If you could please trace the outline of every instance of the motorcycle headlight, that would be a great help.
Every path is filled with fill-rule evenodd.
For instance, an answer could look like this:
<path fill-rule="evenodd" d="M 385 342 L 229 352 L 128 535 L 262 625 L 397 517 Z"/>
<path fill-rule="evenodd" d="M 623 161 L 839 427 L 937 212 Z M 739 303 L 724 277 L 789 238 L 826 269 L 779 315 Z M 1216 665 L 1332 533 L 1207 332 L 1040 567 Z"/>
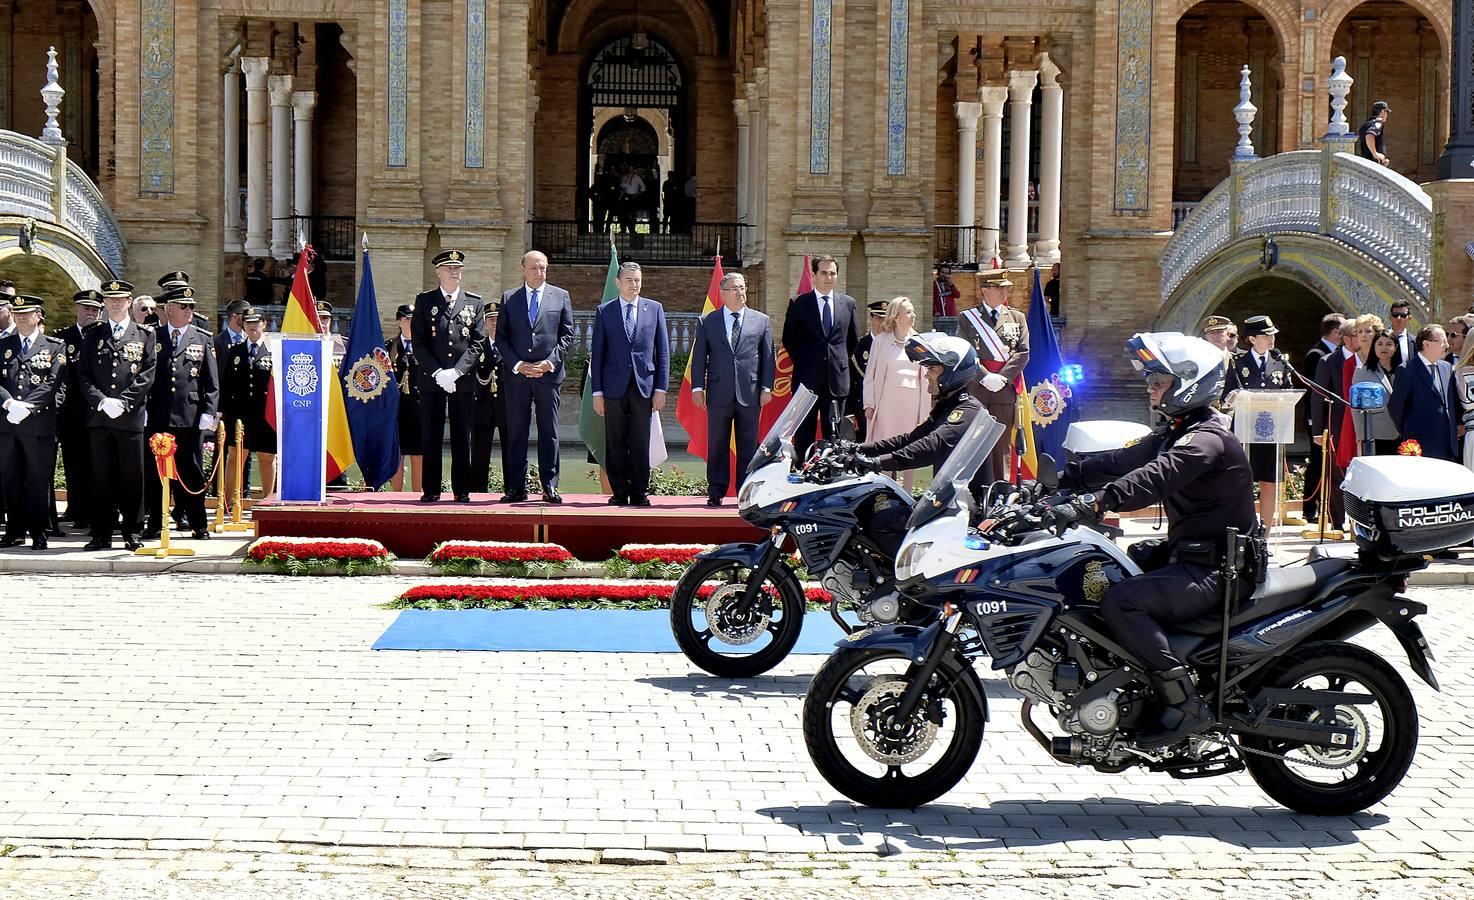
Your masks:
<path fill-rule="evenodd" d="M 896 569 L 896 577 L 898 581 L 905 581 L 914 576 L 922 561 L 933 545 L 931 542 L 920 542 L 911 544 L 902 550 L 898 559 Z"/>
<path fill-rule="evenodd" d="M 739 509 L 746 509 L 755 505 L 758 492 L 766 481 L 763 479 L 751 479 L 742 488 L 739 494 L 738 503 Z"/>

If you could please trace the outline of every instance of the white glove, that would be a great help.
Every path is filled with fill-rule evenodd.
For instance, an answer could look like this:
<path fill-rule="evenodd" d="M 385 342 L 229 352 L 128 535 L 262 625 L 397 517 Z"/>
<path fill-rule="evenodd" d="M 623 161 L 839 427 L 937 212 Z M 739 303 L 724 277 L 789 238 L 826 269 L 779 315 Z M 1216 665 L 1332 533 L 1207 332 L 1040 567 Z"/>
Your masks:
<path fill-rule="evenodd" d="M 215 416 L 210 414 L 201 414 L 199 421 L 199 429 L 203 432 L 207 432 L 213 435 L 216 428 L 217 420 Z"/>
<path fill-rule="evenodd" d="M 6 417 L 9 422 L 14 425 L 18 425 L 30 415 L 33 409 L 33 405 L 25 402 L 12 399 L 4 404 L 7 411 Z"/>
<path fill-rule="evenodd" d="M 110 418 L 115 419 L 122 415 L 126 408 L 124 402 L 116 398 L 106 398 L 100 403 L 99 410 L 105 414 Z"/>
<path fill-rule="evenodd" d="M 441 369 L 436 372 L 433 377 L 439 387 L 447 393 L 453 393 L 456 388 L 456 382 L 459 377 L 459 373 L 452 369 Z"/>
<path fill-rule="evenodd" d="M 999 392 L 1008 382 L 1001 374 L 989 372 L 984 375 L 982 379 L 983 386 L 990 392 Z"/>

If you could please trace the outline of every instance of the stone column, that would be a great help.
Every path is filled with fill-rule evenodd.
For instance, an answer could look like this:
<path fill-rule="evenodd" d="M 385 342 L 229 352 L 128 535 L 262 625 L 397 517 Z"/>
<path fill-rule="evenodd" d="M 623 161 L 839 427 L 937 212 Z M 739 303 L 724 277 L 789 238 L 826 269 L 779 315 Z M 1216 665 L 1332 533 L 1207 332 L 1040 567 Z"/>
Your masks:
<path fill-rule="evenodd" d="M 537 85 L 536 81 L 529 81 L 525 134 L 526 153 L 525 172 L 525 194 L 524 198 L 526 211 L 524 227 L 524 244 L 530 247 L 532 238 L 532 224 L 530 220 L 535 217 L 534 200 L 535 172 L 535 133 L 536 117 L 540 103 L 540 97 L 535 93 Z M 580 210 L 576 220 L 588 215 L 588 210 Z"/>
<path fill-rule="evenodd" d="M 272 250 L 267 242 L 268 231 L 267 185 L 268 111 L 267 80 L 269 58 L 242 58 L 240 62 L 246 85 L 247 113 L 247 203 L 245 253 L 253 257 L 267 257 Z"/>
<path fill-rule="evenodd" d="M 1041 134 L 1038 230 L 1035 248 L 1036 256 L 1041 264 L 1050 265 L 1060 260 L 1060 218 L 1063 124 L 1063 90 L 1057 79 L 1062 72 L 1047 54 L 1041 56 Z"/>
<path fill-rule="evenodd" d="M 1453 35 L 1448 83 L 1450 101 L 1449 140 L 1436 162 L 1435 171 L 1437 180 L 1474 178 L 1474 55 L 1474 10 L 1468 2 L 1455 2 L 1453 6 Z"/>
<path fill-rule="evenodd" d="M 1005 265 L 1011 268 L 1028 266 L 1031 260 L 1028 243 L 1028 194 L 1032 93 L 1038 78 L 1038 70 L 1012 70 L 1008 74 L 1010 101 L 1010 168 L 1009 221 Z"/>
<path fill-rule="evenodd" d="M 749 180 L 750 128 L 748 102 L 744 97 L 733 100 L 734 110 L 737 118 L 738 140 L 736 205 L 738 222 L 749 225 L 755 224 L 751 221 L 748 193 L 750 187 Z M 739 252 L 745 258 L 751 239 L 751 232 L 755 229 L 741 228 L 738 233 Z"/>
<path fill-rule="evenodd" d="M 975 227 L 977 125 L 982 112 L 982 105 L 978 102 L 958 102 L 953 105 L 958 124 L 957 224 L 966 228 Z M 960 231 L 959 235 L 958 260 L 963 263 L 973 263 L 976 244 L 974 233 Z"/>
<path fill-rule="evenodd" d="M 752 168 L 749 184 L 749 212 L 756 227 L 752 243 L 753 261 L 761 260 L 766 248 L 766 205 L 767 171 L 764 160 L 767 144 L 768 112 L 768 80 L 766 67 L 760 67 L 754 70 L 756 81 L 748 95 L 753 118 L 749 140 L 751 146 L 749 156 Z"/>
<path fill-rule="evenodd" d="M 280 261 L 292 258 L 295 248 L 291 203 L 292 182 L 291 169 L 291 105 L 293 77 L 289 75 L 273 75 L 268 78 L 271 112 L 270 132 L 271 138 L 271 255 Z"/>
<path fill-rule="evenodd" d="M 224 170 L 223 181 L 224 200 L 223 213 L 223 248 L 225 253 L 239 253 L 243 251 L 241 224 L 240 191 L 239 129 L 241 90 L 241 77 L 239 64 L 232 59 L 223 76 L 223 166 Z"/>
<path fill-rule="evenodd" d="M 983 86 L 979 90 L 982 113 L 984 150 L 981 224 L 982 232 L 978 246 L 980 265 L 992 266 L 994 259 L 1000 257 L 1001 160 L 1002 150 L 1002 115 L 1008 89 L 1001 86 Z"/>
<path fill-rule="evenodd" d="M 313 210 L 312 128 L 317 95 L 315 91 L 295 91 L 291 98 L 294 125 L 293 142 L 294 161 L 293 166 L 293 191 L 292 206 L 295 215 L 311 217 Z"/>

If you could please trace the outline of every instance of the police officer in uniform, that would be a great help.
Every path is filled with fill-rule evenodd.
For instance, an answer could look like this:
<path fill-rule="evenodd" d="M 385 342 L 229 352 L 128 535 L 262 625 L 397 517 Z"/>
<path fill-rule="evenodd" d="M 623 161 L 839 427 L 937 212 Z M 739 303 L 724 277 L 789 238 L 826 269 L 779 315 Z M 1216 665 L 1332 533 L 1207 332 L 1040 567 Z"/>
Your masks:
<path fill-rule="evenodd" d="M 196 305 L 193 287 L 174 287 L 161 297 L 167 305 L 165 322 L 158 328 L 158 352 L 157 375 L 149 398 L 147 432 L 149 437 L 166 431 L 176 439 L 175 465 L 177 478 L 170 491 L 194 540 L 209 540 L 204 495 L 208 480 L 203 468 L 203 434 L 214 433 L 219 405 L 219 377 L 211 333 L 192 325 Z M 148 540 L 156 538 L 164 522 L 157 467 L 145 467 L 151 476 L 145 480 L 146 502 L 149 513 Z"/>
<path fill-rule="evenodd" d="M 855 423 L 855 440 L 861 443 L 865 441 L 868 423 L 863 408 L 863 377 L 867 368 L 875 336 L 885 331 L 884 324 L 888 301 L 874 300 L 867 303 L 868 317 L 868 327 L 866 333 L 860 338 L 850 362 L 851 387 L 846 406 L 846 413 Z"/>
<path fill-rule="evenodd" d="M 264 333 L 264 316 L 255 307 L 247 307 L 242 315 L 242 341 L 229 346 L 220 366 L 220 411 L 226 425 L 227 442 L 230 448 L 227 464 L 228 493 L 234 496 L 234 460 L 237 423 L 243 424 L 242 444 L 247 463 L 251 455 L 258 457 L 263 495 L 271 493 L 274 484 L 277 438 L 275 429 L 267 418 L 267 398 L 272 376 L 272 358 Z M 249 469 L 242 465 L 242 497 L 249 496 Z"/>
<path fill-rule="evenodd" d="M 980 401 L 967 389 L 982 371 L 976 352 L 966 339 L 938 333 L 928 333 L 909 337 L 905 350 L 908 359 L 922 366 L 925 371 L 928 391 L 935 397 L 929 417 L 909 433 L 866 444 L 844 446 L 853 451 L 853 463 L 860 471 L 900 471 L 938 465 L 945 461 L 982 407 Z M 875 513 L 870 522 L 871 533 L 882 548 L 894 556 L 899 550 L 911 509 L 898 505 Z"/>
<path fill-rule="evenodd" d="M 1164 708 L 1160 726 L 1138 736 L 1136 743 L 1147 748 L 1170 746 L 1211 723 L 1211 714 L 1197 692 L 1190 669 L 1170 650 L 1164 626 L 1195 619 L 1222 608 L 1223 586 L 1219 566 L 1228 527 L 1247 535 L 1256 533 L 1250 463 L 1228 420 L 1210 406 L 1221 394 L 1226 375 L 1222 350 L 1204 340 L 1173 333 L 1138 333 L 1125 344 L 1133 365 L 1143 372 L 1152 408 L 1166 418 L 1164 423 L 1139 443 L 1072 463 L 1061 483 L 1075 487 L 1100 487 L 1095 494 L 1084 494 L 1055 509 L 1060 521 L 1097 516 L 1108 510 L 1136 510 L 1161 502 L 1166 510 L 1168 530 L 1165 542 L 1140 542 L 1129 550 L 1145 573 L 1113 584 L 1102 598 L 1101 613 L 1119 643 L 1147 664 Z M 1243 577 L 1239 584 L 1252 587 L 1253 577 Z"/>
<path fill-rule="evenodd" d="M 65 382 L 66 346 L 62 341 L 44 335 L 39 326 L 43 301 L 35 296 L 19 295 L 11 302 L 17 330 L 0 341 L 0 406 L 5 414 L 0 417 L 0 473 L 9 513 L 0 547 L 19 546 L 29 532 L 34 550 L 47 550 L 47 534 L 50 511 L 51 484 L 55 466 L 58 396 Z"/>
<path fill-rule="evenodd" d="M 498 429 L 503 431 L 506 419 L 505 402 L 499 387 L 499 372 L 500 358 L 494 340 L 500 302 L 498 298 L 485 301 L 483 309 L 486 335 L 480 343 L 475 373 L 476 383 L 471 441 L 472 491 L 487 492 L 489 485 L 489 469 L 494 439 Z"/>
<path fill-rule="evenodd" d="M 486 336 L 481 295 L 463 290 L 460 282 L 466 255 L 458 250 L 444 250 L 432 259 L 440 286 L 417 295 L 410 331 L 420 366 L 420 384 L 425 481 L 421 502 L 438 502 L 442 483 L 442 450 L 447 416 L 450 428 L 452 490 L 457 503 L 469 503 L 474 480 L 471 469 L 470 444 L 475 388 L 473 372 Z"/>
<path fill-rule="evenodd" d="M 395 379 L 400 392 L 397 423 L 401 455 L 409 461 L 411 472 L 411 488 L 415 491 L 422 491 L 422 415 L 419 383 L 420 369 L 410 332 L 413 310 L 410 304 L 402 304 L 397 309 L 396 320 L 400 333 L 388 341 L 386 346 L 395 372 Z M 403 490 L 403 466 L 391 483 L 393 491 Z"/>
<path fill-rule="evenodd" d="M 66 365 L 64 373 L 65 397 L 61 404 L 58 421 L 58 432 L 68 493 L 65 519 L 80 527 L 89 527 L 92 523 L 92 495 L 89 489 L 87 419 L 88 409 L 81 390 L 79 371 L 83 339 L 87 330 L 101 318 L 103 306 L 102 296 L 97 290 L 78 291 L 73 298 L 76 322 L 55 334 L 65 345 Z"/>
<path fill-rule="evenodd" d="M 1269 316 L 1258 315 L 1244 319 L 1242 336 L 1250 343 L 1250 349 L 1234 355 L 1229 366 L 1224 391 L 1224 403 L 1231 407 L 1233 393 L 1240 390 L 1285 390 L 1291 388 L 1290 366 L 1274 348 L 1277 330 Z M 1247 450 L 1254 478 L 1259 484 L 1259 517 L 1266 525 L 1274 521 L 1276 501 L 1277 461 L 1276 445 L 1268 443 L 1251 443 Z"/>
<path fill-rule="evenodd" d="M 162 298 L 176 289 L 190 286 L 190 276 L 186 271 L 176 270 L 160 277 L 157 282 L 160 289 L 160 303 L 166 302 Z M 191 324 L 203 331 L 210 334 L 210 325 L 208 320 L 204 315 L 194 311 L 191 315 Z M 158 319 L 159 323 L 163 323 L 164 319 L 161 314 Z"/>
<path fill-rule="evenodd" d="M 90 551 L 110 549 L 113 529 L 121 514 L 124 547 L 134 551 L 143 545 L 139 537 L 142 516 L 146 442 L 144 436 L 146 406 L 155 377 L 157 338 L 153 329 L 133 322 L 130 313 L 132 284 L 114 279 L 101 285 L 107 315 L 84 333 L 78 378 L 86 407 L 94 499 L 91 539 L 84 549 Z"/>

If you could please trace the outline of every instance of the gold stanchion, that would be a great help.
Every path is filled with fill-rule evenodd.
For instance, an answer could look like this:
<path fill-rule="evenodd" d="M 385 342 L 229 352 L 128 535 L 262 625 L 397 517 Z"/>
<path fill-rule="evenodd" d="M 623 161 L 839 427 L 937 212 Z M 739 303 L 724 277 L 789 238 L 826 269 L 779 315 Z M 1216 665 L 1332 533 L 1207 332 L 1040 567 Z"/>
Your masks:
<path fill-rule="evenodd" d="M 234 472 L 234 487 L 232 499 L 232 521 L 224 526 L 226 532 L 242 532 L 251 530 L 252 526 L 242 523 L 244 487 L 243 483 L 244 463 L 244 421 L 237 421 L 236 426 L 234 449 L 230 463 Z"/>
<path fill-rule="evenodd" d="M 1330 516 L 1329 489 L 1337 489 L 1329 484 L 1330 474 L 1330 463 L 1334 459 L 1335 451 L 1329 427 L 1323 431 L 1321 476 L 1318 489 L 1319 495 L 1317 502 L 1318 510 L 1318 522 L 1303 529 L 1301 535 L 1304 539 L 1322 541 L 1330 540 L 1339 541 L 1345 538 L 1344 532 L 1338 527 L 1327 527 Z"/>
<path fill-rule="evenodd" d="M 1301 527 L 1307 524 L 1306 520 L 1302 517 L 1291 513 L 1288 507 L 1288 500 L 1287 495 L 1288 481 L 1283 456 L 1283 444 L 1278 447 L 1278 458 L 1280 477 L 1277 481 L 1277 490 L 1276 509 L 1278 524 L 1291 527 Z"/>
<path fill-rule="evenodd" d="M 164 558 L 172 556 L 194 556 L 194 549 L 182 547 L 176 548 L 170 546 L 170 531 L 168 527 L 168 515 L 171 508 L 170 497 L 170 485 L 175 476 L 173 436 L 166 433 L 159 433 L 150 442 L 150 447 L 156 458 L 156 465 L 162 460 L 160 475 L 162 498 L 161 508 L 163 519 L 161 523 L 159 544 L 154 547 L 142 547 L 133 552 L 137 555 Z"/>
<path fill-rule="evenodd" d="M 212 531 L 218 534 L 225 532 L 225 509 L 229 498 L 228 494 L 226 474 L 226 466 L 217 464 L 217 501 Z M 226 453 L 226 428 L 223 421 L 217 424 L 216 435 L 216 453 L 218 457 Z"/>

